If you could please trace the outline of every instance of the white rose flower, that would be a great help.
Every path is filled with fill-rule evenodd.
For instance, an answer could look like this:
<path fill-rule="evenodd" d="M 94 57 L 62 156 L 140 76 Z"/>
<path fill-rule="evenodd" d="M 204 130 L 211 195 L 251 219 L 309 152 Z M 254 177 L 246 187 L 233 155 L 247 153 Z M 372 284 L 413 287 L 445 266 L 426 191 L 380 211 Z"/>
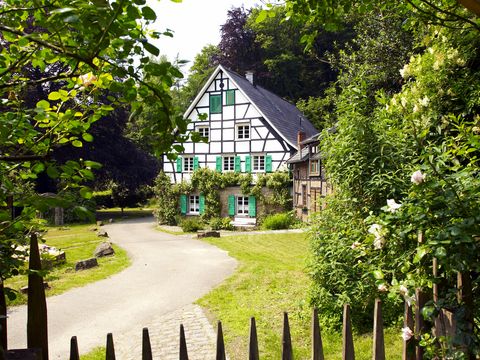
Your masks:
<path fill-rule="evenodd" d="M 395 213 L 402 205 L 398 203 L 393 199 L 387 199 L 387 207 L 389 208 L 386 210 L 392 213 Z"/>
<path fill-rule="evenodd" d="M 405 296 L 406 295 L 408 294 L 408 288 L 404 285 L 400 285 L 399 290 L 401 294 Z"/>
<path fill-rule="evenodd" d="M 360 247 L 361 245 L 361 243 L 357 241 L 355 241 L 351 246 L 352 249 L 354 250 Z"/>
<path fill-rule="evenodd" d="M 369 227 L 368 232 L 376 237 L 375 238 L 373 244 L 373 245 L 375 249 L 379 249 L 383 248 L 385 240 L 384 238 L 382 225 L 378 224 L 373 224 Z"/>
<path fill-rule="evenodd" d="M 402 329 L 402 337 L 404 341 L 407 341 L 411 339 L 414 335 L 413 331 L 407 326 L 403 328 Z"/>
<path fill-rule="evenodd" d="M 375 249 L 379 250 L 383 248 L 385 241 L 384 237 L 382 236 L 374 239 L 373 245 Z"/>
<path fill-rule="evenodd" d="M 388 291 L 388 287 L 384 284 L 380 284 L 379 286 L 378 284 L 378 290 L 381 292 L 386 292 Z"/>
<path fill-rule="evenodd" d="M 424 97 L 420 100 L 420 104 L 424 107 L 427 107 L 430 101 L 430 99 L 426 96 Z"/>
<path fill-rule="evenodd" d="M 418 170 L 414 172 L 411 177 L 411 182 L 417 185 L 418 185 L 424 182 L 426 177 L 425 173 L 424 175 L 420 170 Z"/>

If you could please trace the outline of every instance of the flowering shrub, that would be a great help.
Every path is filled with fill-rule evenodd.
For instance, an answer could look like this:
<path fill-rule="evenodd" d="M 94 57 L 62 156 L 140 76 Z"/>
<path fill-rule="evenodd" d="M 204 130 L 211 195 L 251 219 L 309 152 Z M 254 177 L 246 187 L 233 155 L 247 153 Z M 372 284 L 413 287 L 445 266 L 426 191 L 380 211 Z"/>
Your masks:
<path fill-rule="evenodd" d="M 475 324 L 480 316 L 480 250 L 480 163 L 480 68 L 480 41 L 477 33 L 464 29 L 451 30 L 430 25 L 422 44 L 425 50 L 414 55 L 401 71 L 404 82 L 401 91 L 393 95 L 377 94 L 375 107 L 368 107 L 366 85 L 360 81 L 343 90 L 337 105 L 339 120 L 336 134 L 327 134 L 322 149 L 326 155 L 326 169 L 336 190 L 335 198 L 327 198 L 327 209 L 320 213 L 312 229 L 313 260 L 311 270 L 315 283 L 311 299 L 323 310 L 325 318 L 332 323 L 334 309 L 339 315 L 341 303 L 350 302 L 353 309 L 370 309 L 376 296 L 387 300 L 386 311 L 392 316 L 386 320 L 395 320 L 394 309 L 400 315 L 403 301 L 414 305 L 416 287 L 431 295 L 433 284 L 440 284 L 438 303 L 428 302 L 421 312 L 430 325 L 443 308 L 453 312 L 457 323 L 457 335 L 451 338 L 437 337 L 429 327 L 419 342 L 428 349 L 426 357 L 457 357 L 467 349 L 472 354 L 479 354 L 479 333 Z M 365 319 L 353 311 L 353 320 L 359 328 Z M 460 272 L 465 277 L 462 289 L 457 289 L 457 277 Z M 433 276 L 433 258 L 438 262 L 438 276 Z M 412 337 L 411 331 L 403 330 L 403 337 Z"/>

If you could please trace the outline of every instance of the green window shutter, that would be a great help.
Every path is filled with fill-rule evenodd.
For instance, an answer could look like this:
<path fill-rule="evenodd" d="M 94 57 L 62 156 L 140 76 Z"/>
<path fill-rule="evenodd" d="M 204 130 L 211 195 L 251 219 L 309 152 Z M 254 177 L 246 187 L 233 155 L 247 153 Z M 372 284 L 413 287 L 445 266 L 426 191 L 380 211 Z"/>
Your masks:
<path fill-rule="evenodd" d="M 249 198 L 249 216 L 252 217 L 256 217 L 256 200 L 255 196 L 250 195 Z"/>
<path fill-rule="evenodd" d="M 234 168 L 235 172 L 241 172 L 241 158 L 239 156 L 235 156 L 234 161 Z"/>
<path fill-rule="evenodd" d="M 227 90 L 226 93 L 226 105 L 234 105 L 235 103 L 235 90 Z"/>
<path fill-rule="evenodd" d="M 228 198 L 228 215 L 230 216 L 234 216 L 235 214 L 235 196 L 233 195 L 229 195 Z"/>
<path fill-rule="evenodd" d="M 198 157 L 194 157 L 194 159 L 193 170 L 197 170 L 199 167 L 199 161 Z"/>
<path fill-rule="evenodd" d="M 177 173 L 181 173 L 182 171 L 182 158 L 180 157 L 179 156 L 176 160 L 176 171 Z"/>
<path fill-rule="evenodd" d="M 216 159 L 216 171 L 218 172 L 222 172 L 222 158 L 221 156 L 217 156 Z"/>
<path fill-rule="evenodd" d="M 205 207 L 205 198 L 203 194 L 200 194 L 199 197 L 199 213 L 202 214 L 204 213 Z"/>
<path fill-rule="evenodd" d="M 210 95 L 209 101 L 210 109 L 210 113 L 221 113 L 222 109 L 222 95 L 220 94 L 216 95 Z"/>
<path fill-rule="evenodd" d="M 270 155 L 266 155 L 265 158 L 265 170 L 267 173 L 272 172 L 272 156 Z"/>
<path fill-rule="evenodd" d="M 245 172 L 251 172 L 251 167 L 252 169 L 251 162 L 251 156 L 249 155 L 248 154 L 245 158 Z"/>
<path fill-rule="evenodd" d="M 184 215 L 187 213 L 187 195 L 183 194 L 181 194 L 180 197 L 180 206 L 181 214 Z"/>

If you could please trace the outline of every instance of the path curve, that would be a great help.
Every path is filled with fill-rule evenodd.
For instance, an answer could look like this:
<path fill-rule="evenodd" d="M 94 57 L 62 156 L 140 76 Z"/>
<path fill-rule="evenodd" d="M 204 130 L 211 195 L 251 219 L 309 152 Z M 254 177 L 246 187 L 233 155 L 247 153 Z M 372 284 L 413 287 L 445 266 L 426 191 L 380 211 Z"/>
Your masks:
<path fill-rule="evenodd" d="M 80 349 L 83 354 L 96 346 L 104 346 L 107 332 L 120 335 L 128 333 L 133 329 L 140 334 L 142 327 L 148 326 L 152 318 L 175 311 L 191 303 L 206 293 L 232 274 L 237 264 L 226 252 L 206 243 L 193 239 L 188 235 L 177 236 L 155 231 L 153 218 L 142 218 L 105 226 L 111 241 L 119 245 L 127 251 L 132 261 L 132 265 L 123 271 L 106 279 L 72 290 L 60 295 L 47 298 L 49 331 L 49 353 L 51 359 L 68 359 L 70 337 L 76 334 Z M 9 348 L 26 348 L 26 305 L 9 309 Z"/>

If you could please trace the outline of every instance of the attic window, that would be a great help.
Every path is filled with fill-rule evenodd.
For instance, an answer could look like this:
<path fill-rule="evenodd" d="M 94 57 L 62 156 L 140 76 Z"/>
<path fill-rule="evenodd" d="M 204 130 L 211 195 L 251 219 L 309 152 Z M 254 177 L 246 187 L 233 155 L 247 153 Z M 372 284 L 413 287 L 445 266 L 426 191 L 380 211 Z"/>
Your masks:
<path fill-rule="evenodd" d="M 222 111 L 222 98 L 221 94 L 210 94 L 209 102 L 210 112 L 211 114 L 215 114 L 223 112 Z"/>
<path fill-rule="evenodd" d="M 235 103 L 235 90 L 227 90 L 226 93 L 226 105 L 234 105 Z"/>

